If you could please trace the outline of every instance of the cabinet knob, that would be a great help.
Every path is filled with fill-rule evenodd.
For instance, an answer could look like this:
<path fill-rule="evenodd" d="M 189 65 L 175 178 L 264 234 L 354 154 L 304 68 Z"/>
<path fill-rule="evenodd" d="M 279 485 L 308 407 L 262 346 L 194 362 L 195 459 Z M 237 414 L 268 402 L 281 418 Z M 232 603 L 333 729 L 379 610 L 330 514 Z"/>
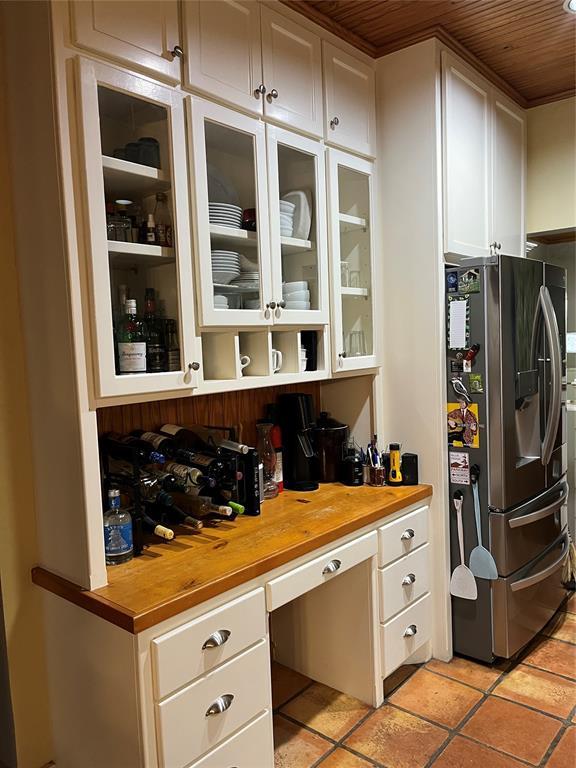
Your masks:
<path fill-rule="evenodd" d="M 340 569 L 341 565 L 341 561 L 337 559 L 334 559 L 327 564 L 323 569 L 322 574 L 325 575 L 331 574 L 336 572 Z"/>
<path fill-rule="evenodd" d="M 267 94 L 266 98 L 269 103 L 272 103 L 273 100 L 278 98 L 279 94 L 277 90 L 274 88 Z"/>
<path fill-rule="evenodd" d="M 233 701 L 234 697 L 232 694 L 225 694 L 218 697 L 210 706 L 206 711 L 205 716 L 207 717 L 215 715 L 222 713 L 228 709 L 231 705 Z"/>
<path fill-rule="evenodd" d="M 231 634 L 230 630 L 222 629 L 223 630 L 218 630 L 211 634 L 202 646 L 202 650 L 219 647 L 225 644 L 229 638 Z"/>
<path fill-rule="evenodd" d="M 330 122 L 330 128 L 333 130 L 338 126 L 340 122 L 338 117 L 336 116 L 332 118 Z"/>
<path fill-rule="evenodd" d="M 258 99 L 266 94 L 266 88 L 265 86 L 262 82 L 254 91 L 254 96 L 257 100 Z"/>
<path fill-rule="evenodd" d="M 188 368 L 189 370 L 198 371 L 200 368 L 200 363 L 195 361 L 193 362 L 188 364 Z"/>
<path fill-rule="evenodd" d="M 172 57 L 174 58 L 179 57 L 177 58 L 182 58 L 184 55 L 183 49 L 178 45 L 175 45 L 171 52 Z"/>
<path fill-rule="evenodd" d="M 346 353 L 344 352 L 342 352 L 338 354 L 338 366 L 339 368 L 343 368 L 344 364 L 344 358 L 346 358 Z"/>
<path fill-rule="evenodd" d="M 491 243 L 490 243 L 489 247 L 490 249 L 491 255 L 497 255 L 500 250 L 502 246 L 500 242 L 495 241 Z"/>
<path fill-rule="evenodd" d="M 271 301 L 270 303 L 265 306 L 273 310 L 275 309 L 277 305 L 275 301 Z"/>
<path fill-rule="evenodd" d="M 416 579 L 416 578 L 415 574 L 411 573 L 409 573 L 403 578 L 402 582 L 402 586 L 409 586 L 415 583 Z"/>
<path fill-rule="evenodd" d="M 404 541 L 407 540 L 414 538 L 415 534 L 414 530 L 410 528 L 407 528 L 401 535 L 400 539 Z"/>
<path fill-rule="evenodd" d="M 417 629 L 417 625 L 413 624 L 410 624 L 405 630 L 403 634 L 404 637 L 412 637 L 416 635 L 418 630 Z"/>
<path fill-rule="evenodd" d="M 278 306 L 283 309 L 284 309 L 286 305 L 286 301 L 284 300 L 280 300 L 282 301 L 278 302 Z"/>

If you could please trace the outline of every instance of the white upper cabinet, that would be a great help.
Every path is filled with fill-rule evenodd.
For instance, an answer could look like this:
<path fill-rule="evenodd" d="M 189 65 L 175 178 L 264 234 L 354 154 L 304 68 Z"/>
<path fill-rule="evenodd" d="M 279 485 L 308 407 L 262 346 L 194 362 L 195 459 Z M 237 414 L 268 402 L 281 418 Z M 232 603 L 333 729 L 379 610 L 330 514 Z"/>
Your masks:
<path fill-rule="evenodd" d="M 494 99 L 492 140 L 493 152 L 492 194 L 493 200 L 493 233 L 501 253 L 509 255 L 525 256 L 525 167 L 526 125 L 521 110 L 508 100 L 496 95 Z"/>
<path fill-rule="evenodd" d="M 470 256 L 487 256 L 491 252 L 489 247 L 491 230 L 489 193 L 490 189 L 490 92 L 484 81 L 451 57 L 445 55 L 443 73 L 444 89 L 443 112 L 444 164 L 444 252 Z"/>
<path fill-rule="evenodd" d="M 525 252 L 524 212 L 525 202 L 525 118 L 521 109 L 504 97 L 489 83 L 450 54 L 444 52 L 442 56 L 443 66 L 443 146 L 444 178 L 444 253 L 466 257 L 487 256 L 496 251 L 504 254 L 522 256 Z"/>
<path fill-rule="evenodd" d="M 237 0 L 212 0 L 208 2 L 199 2 L 193 0 L 183 2 L 185 46 L 186 53 L 184 71 L 185 85 L 193 90 L 202 91 L 212 98 L 233 104 L 245 110 L 259 114 L 263 112 L 262 75 L 262 64 L 260 30 L 260 4 L 252 0 L 241 2 Z"/>
<path fill-rule="evenodd" d="M 323 131 L 321 44 L 320 38 L 303 27 L 283 17 L 266 6 L 262 6 L 262 50 L 264 81 L 266 89 L 264 111 L 266 117 L 305 133 L 321 138 Z"/>
<path fill-rule="evenodd" d="M 180 66 L 181 44 L 178 19 L 178 4 L 176 0 L 164 0 L 160 2 L 145 0 L 137 3 L 127 0 L 74 0 L 71 4 L 71 40 L 78 46 L 98 53 L 145 71 L 154 76 L 171 83 L 180 82 Z"/>
<path fill-rule="evenodd" d="M 374 70 L 370 67 L 324 40 L 323 45 L 323 58 L 325 85 L 324 139 L 329 143 L 364 155 L 375 156 L 375 85 Z"/>

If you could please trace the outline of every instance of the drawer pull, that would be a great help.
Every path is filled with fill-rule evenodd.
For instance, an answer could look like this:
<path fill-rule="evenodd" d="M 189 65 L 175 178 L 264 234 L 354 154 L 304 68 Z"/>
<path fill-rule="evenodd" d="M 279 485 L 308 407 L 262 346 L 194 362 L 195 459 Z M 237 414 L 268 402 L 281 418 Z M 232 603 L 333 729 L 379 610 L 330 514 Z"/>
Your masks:
<path fill-rule="evenodd" d="M 220 714 L 227 710 L 231 705 L 233 701 L 234 697 L 232 694 L 224 694 L 216 699 L 210 706 L 206 712 L 204 716 L 208 717 Z"/>
<path fill-rule="evenodd" d="M 403 634 L 404 637 L 412 637 L 416 635 L 417 633 L 417 626 L 414 624 L 410 624 L 405 630 Z"/>
<path fill-rule="evenodd" d="M 341 561 L 337 559 L 334 559 L 327 564 L 324 568 L 322 572 L 323 575 L 326 575 L 334 573 L 340 569 L 341 565 Z"/>
<path fill-rule="evenodd" d="M 407 540 L 414 538 L 415 534 L 414 530 L 410 528 L 407 528 L 401 535 L 400 539 L 404 541 Z"/>
<path fill-rule="evenodd" d="M 416 579 L 416 578 L 415 574 L 411 573 L 409 573 L 403 578 L 402 582 L 402 586 L 409 586 L 415 583 Z"/>
<path fill-rule="evenodd" d="M 218 630 L 211 634 L 202 646 L 202 650 L 218 647 L 224 645 L 230 637 L 231 633 L 229 630 L 224 629 Z"/>

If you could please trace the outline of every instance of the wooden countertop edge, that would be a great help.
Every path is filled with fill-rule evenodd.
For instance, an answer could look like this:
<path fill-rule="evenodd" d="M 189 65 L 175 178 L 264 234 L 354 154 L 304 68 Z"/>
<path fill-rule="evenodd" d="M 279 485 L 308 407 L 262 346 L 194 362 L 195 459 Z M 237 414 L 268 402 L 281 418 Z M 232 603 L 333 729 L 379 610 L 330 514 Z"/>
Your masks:
<path fill-rule="evenodd" d="M 430 497 L 434 491 L 431 485 L 421 485 L 409 499 L 399 499 L 353 520 L 341 524 L 324 533 L 282 550 L 187 592 L 179 594 L 141 613 L 136 613 L 99 595 L 97 591 L 89 591 L 40 566 L 32 568 L 32 580 L 35 584 L 112 623 L 131 633 L 136 634 L 263 574 L 324 546 L 413 504 Z"/>

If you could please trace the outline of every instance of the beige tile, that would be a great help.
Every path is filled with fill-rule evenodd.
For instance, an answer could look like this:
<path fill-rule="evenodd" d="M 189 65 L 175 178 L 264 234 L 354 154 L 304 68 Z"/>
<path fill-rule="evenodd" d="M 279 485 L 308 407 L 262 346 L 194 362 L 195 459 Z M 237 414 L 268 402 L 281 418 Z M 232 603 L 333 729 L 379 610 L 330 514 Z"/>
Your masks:
<path fill-rule="evenodd" d="M 526 656 L 522 663 L 543 669 L 550 672 L 567 676 L 576 679 L 576 646 L 553 638 L 541 636 L 537 644 Z"/>
<path fill-rule="evenodd" d="M 563 735 L 552 753 L 547 764 L 547 768 L 573 768 L 576 763 L 576 727 L 570 726 Z"/>
<path fill-rule="evenodd" d="M 557 720 L 519 705 L 491 695 L 461 729 L 461 733 L 496 749 L 536 765 L 540 763 L 561 727 L 561 723 Z"/>
<path fill-rule="evenodd" d="M 272 684 L 272 691 L 273 709 L 278 708 L 288 700 L 300 692 L 306 687 L 312 683 L 311 679 L 302 674 L 276 662 L 272 662 L 271 668 Z"/>
<path fill-rule="evenodd" d="M 320 763 L 318 768 L 373 768 L 373 764 L 353 754 L 345 749 L 338 748 Z"/>
<path fill-rule="evenodd" d="M 576 643 L 576 613 L 569 613 L 559 612 L 553 621 L 543 630 L 543 634 L 565 641 L 572 643 Z"/>
<path fill-rule="evenodd" d="M 433 763 L 434 768 L 521 768 L 526 765 L 512 758 L 483 746 L 460 736 L 456 736 L 437 759 Z"/>
<path fill-rule="evenodd" d="M 315 683 L 282 708 L 281 712 L 333 739 L 338 741 L 372 709 L 359 700 L 319 683 Z"/>
<path fill-rule="evenodd" d="M 513 701 L 530 706 L 543 712 L 563 718 L 567 718 L 576 703 L 576 683 L 548 672 L 525 665 L 520 664 L 504 677 L 494 690 L 494 694 Z"/>
<path fill-rule="evenodd" d="M 482 698 L 482 694 L 468 686 L 425 670 L 421 669 L 389 698 L 389 702 L 450 728 L 456 727 L 476 703 Z"/>
<path fill-rule="evenodd" d="M 389 705 L 385 705 L 376 711 L 345 741 L 345 745 L 374 760 L 385 764 L 387 768 L 423 768 L 431 757 L 444 742 L 449 735 L 446 731 L 419 718 Z"/>
<path fill-rule="evenodd" d="M 274 716 L 274 768 L 309 768 L 333 747 L 330 742 L 302 728 L 279 716 Z"/>
<path fill-rule="evenodd" d="M 487 665 L 483 665 L 460 657 L 455 657 L 449 662 L 443 662 L 439 660 L 433 659 L 426 665 L 427 669 L 449 677 L 484 691 L 487 691 L 498 679 L 503 672 Z"/>

